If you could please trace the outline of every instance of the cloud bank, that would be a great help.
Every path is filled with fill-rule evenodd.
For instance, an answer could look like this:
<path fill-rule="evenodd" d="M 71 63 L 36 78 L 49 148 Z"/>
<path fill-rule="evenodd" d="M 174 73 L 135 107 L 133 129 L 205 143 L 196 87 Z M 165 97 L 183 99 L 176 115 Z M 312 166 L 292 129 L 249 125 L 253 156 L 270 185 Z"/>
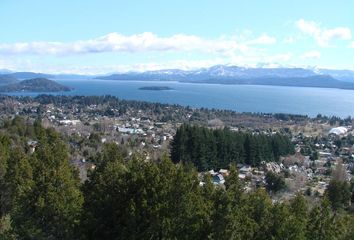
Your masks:
<path fill-rule="evenodd" d="M 227 54 L 238 51 L 241 52 L 247 51 L 250 45 L 267 45 L 276 43 L 276 39 L 265 34 L 257 38 L 246 43 L 240 43 L 233 37 L 225 37 L 214 39 L 207 39 L 192 35 L 178 34 L 167 37 L 162 37 L 150 32 L 146 32 L 127 36 L 115 32 L 93 39 L 68 43 L 60 42 L 28 42 L 4 44 L 0 44 L 0 53 L 5 54 L 24 54 L 43 55 L 47 54 L 52 55 L 60 55 L 83 54 L 94 53 L 117 52 L 126 52 L 130 53 L 145 52 L 164 52 L 168 51 L 185 52 L 198 51 L 198 52 L 218 54 Z"/>
<path fill-rule="evenodd" d="M 303 19 L 299 19 L 295 24 L 298 29 L 305 34 L 306 34 L 314 38 L 318 45 L 322 47 L 328 47 L 333 40 L 351 40 L 352 36 L 351 29 L 350 29 L 346 27 L 338 27 L 329 29 L 321 28 L 321 27 L 318 23 L 311 21 L 307 21 Z"/>
<path fill-rule="evenodd" d="M 333 66 L 329 59 L 331 49 L 321 49 L 313 46 L 313 40 L 322 48 L 336 46 L 339 50 L 346 51 L 354 49 L 354 43 L 351 30 L 345 27 L 326 28 L 317 22 L 300 19 L 291 25 L 298 30 L 290 34 L 292 35 L 277 33 L 277 38 L 266 33 L 258 35 L 253 34 L 251 30 L 246 30 L 238 35 L 233 34 L 210 38 L 187 34 L 178 34 L 163 36 L 150 32 L 146 32 L 129 35 L 113 32 L 105 35 L 90 39 L 67 42 L 63 41 L 44 41 L 0 43 L 0 68 L 24 71 L 80 73 L 85 74 L 92 74 L 112 72 L 139 71 L 154 70 L 170 68 L 178 68 L 185 69 L 206 67 L 218 64 L 229 64 L 243 66 L 260 66 L 264 67 L 285 66 L 299 66 L 311 64 Z M 131 54 L 131 58 L 125 60 L 126 55 Z M 109 55 L 99 53 L 115 53 Z M 345 65 L 351 67 L 350 62 Z M 91 54 L 95 57 L 87 57 Z"/>

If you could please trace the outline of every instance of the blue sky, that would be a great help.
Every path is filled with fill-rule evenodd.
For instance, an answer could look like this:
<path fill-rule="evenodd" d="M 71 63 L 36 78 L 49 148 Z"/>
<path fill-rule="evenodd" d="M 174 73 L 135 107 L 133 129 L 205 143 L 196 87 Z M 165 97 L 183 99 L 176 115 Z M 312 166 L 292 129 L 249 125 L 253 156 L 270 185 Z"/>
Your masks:
<path fill-rule="evenodd" d="M 0 0 L 0 69 L 23 71 L 81 73 L 92 74 L 136 70 L 141 71 L 168 68 L 197 68 L 220 64 L 269 67 L 278 66 L 319 67 L 335 69 L 354 69 L 354 1 L 346 0 L 279 1 L 271 0 L 264 1 L 192 0 L 166 1 L 142 0 L 138 1 L 88 0 L 62 0 L 58 1 L 32 0 Z"/>

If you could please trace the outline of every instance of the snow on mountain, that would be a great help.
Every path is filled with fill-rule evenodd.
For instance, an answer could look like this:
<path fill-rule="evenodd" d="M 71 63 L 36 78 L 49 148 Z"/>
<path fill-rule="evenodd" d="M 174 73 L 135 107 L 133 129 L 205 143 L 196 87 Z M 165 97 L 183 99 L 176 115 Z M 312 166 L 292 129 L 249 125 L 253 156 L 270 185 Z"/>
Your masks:
<path fill-rule="evenodd" d="M 322 69 L 318 69 L 318 74 L 327 75 L 329 75 L 338 80 L 352 82 L 354 82 L 354 71 L 348 70 L 340 70 Z"/>

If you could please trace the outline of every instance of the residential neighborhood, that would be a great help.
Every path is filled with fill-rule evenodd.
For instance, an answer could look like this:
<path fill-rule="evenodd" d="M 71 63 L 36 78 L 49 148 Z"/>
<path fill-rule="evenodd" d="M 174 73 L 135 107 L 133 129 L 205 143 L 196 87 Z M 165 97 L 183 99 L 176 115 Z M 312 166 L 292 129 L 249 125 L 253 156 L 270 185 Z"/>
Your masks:
<path fill-rule="evenodd" d="M 10 116 L 25 116 L 30 122 L 40 117 L 43 126 L 54 128 L 69 139 L 71 153 L 71 162 L 80 169 L 80 176 L 84 182 L 87 177 L 87 172 L 95 168 L 95 163 L 91 160 L 105 143 L 114 143 L 126 149 L 128 158 L 132 153 L 142 155 L 148 161 L 153 161 L 169 153 L 171 143 L 178 127 L 187 122 L 200 124 L 200 119 L 193 117 L 197 114 L 201 116 L 198 109 L 192 109 L 175 106 L 162 106 L 163 110 L 179 116 L 168 120 L 161 119 L 158 114 L 148 109 L 129 107 L 122 112 L 121 108 L 107 108 L 107 103 L 99 104 L 88 104 L 78 103 L 56 104 L 52 103 L 42 104 L 36 101 L 25 101 L 21 99 L 8 97 L 0 103 L 1 109 L 5 110 L 0 117 L 4 119 Z M 246 121 L 245 125 L 237 124 L 229 125 L 218 118 L 206 119 L 204 123 L 209 128 L 215 129 L 227 127 L 232 131 L 237 132 L 243 131 L 250 132 L 254 135 L 264 134 L 270 136 L 280 131 L 291 131 L 291 140 L 295 149 L 295 154 L 287 156 L 282 156 L 279 162 L 264 161 L 258 166 L 254 166 L 238 163 L 237 167 L 240 180 L 244 183 L 245 190 L 251 191 L 257 188 L 267 186 L 266 175 L 271 172 L 284 178 L 285 186 L 281 191 L 273 194 L 274 199 L 281 200 L 292 198 L 299 191 L 312 196 L 323 196 L 334 171 L 341 165 L 343 178 L 350 181 L 354 170 L 354 137 L 352 125 L 338 126 L 332 126 L 320 119 L 310 119 L 298 122 L 293 121 L 273 120 L 275 127 L 271 130 L 267 129 L 267 125 L 255 128 Z M 204 185 L 203 178 L 204 174 L 210 174 L 213 182 L 216 186 L 223 186 L 227 180 L 229 169 L 210 169 L 209 171 L 200 173 L 200 185 Z M 28 143 L 29 151 L 34 152 L 38 143 L 36 139 L 30 139 Z M 270 119 L 272 116 L 251 116 L 251 119 L 264 118 Z M 236 119 L 246 117 L 235 115 Z M 306 129 L 307 133 L 303 134 L 302 129 Z"/>

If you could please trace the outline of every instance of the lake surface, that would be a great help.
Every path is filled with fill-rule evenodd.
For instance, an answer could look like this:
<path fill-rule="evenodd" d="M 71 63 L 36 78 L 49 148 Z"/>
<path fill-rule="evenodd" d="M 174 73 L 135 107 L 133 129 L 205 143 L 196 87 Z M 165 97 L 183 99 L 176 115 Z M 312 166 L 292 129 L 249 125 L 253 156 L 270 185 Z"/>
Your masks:
<path fill-rule="evenodd" d="M 350 90 L 318 88 L 269 86 L 251 85 L 233 85 L 201 84 L 170 82 L 124 81 L 104 80 L 59 80 L 55 80 L 60 83 L 76 89 L 70 92 L 60 93 L 58 95 L 113 95 L 123 99 L 178 104 L 186 106 L 225 109 L 229 109 L 241 112 L 287 113 L 315 116 L 319 113 L 329 116 L 335 115 L 341 117 L 354 116 L 354 90 Z M 139 88 L 148 86 L 167 86 L 174 90 L 160 91 L 139 90 Z M 12 93 L 11 95 L 19 95 L 34 96 L 38 93 L 21 93 Z"/>

